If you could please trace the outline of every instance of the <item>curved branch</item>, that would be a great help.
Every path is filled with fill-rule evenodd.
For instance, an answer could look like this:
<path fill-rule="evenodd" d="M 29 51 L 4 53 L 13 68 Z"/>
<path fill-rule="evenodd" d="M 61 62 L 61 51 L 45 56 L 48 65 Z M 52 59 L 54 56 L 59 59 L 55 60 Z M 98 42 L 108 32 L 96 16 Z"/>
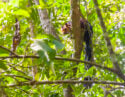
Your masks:
<path fill-rule="evenodd" d="M 103 31 L 103 35 L 107 44 L 107 46 L 109 53 L 111 57 L 112 63 L 113 61 L 114 68 L 117 72 L 117 75 L 125 81 L 125 76 L 122 72 L 119 66 L 116 56 L 115 51 L 114 53 L 113 49 L 110 39 L 108 35 L 108 32 L 105 30 L 107 30 L 102 16 L 101 11 L 98 4 L 97 0 L 93 0 L 96 10 L 98 17 L 99 18 L 101 27 Z"/>
<path fill-rule="evenodd" d="M 5 47 L 0 45 L 0 49 L 1 48 L 7 51 L 16 56 L 19 56 L 17 54 Z"/>
<path fill-rule="evenodd" d="M 31 85 L 33 86 L 34 85 L 49 84 L 76 84 L 83 83 L 81 84 L 85 83 L 89 83 L 102 84 L 108 84 L 119 85 L 124 86 L 125 84 L 125 83 L 116 82 L 102 81 L 84 81 L 70 80 L 56 80 L 54 81 L 33 81 L 23 82 L 16 84 L 14 84 L 6 86 L 0 86 L 3 88 L 7 88 L 20 86 Z"/>
<path fill-rule="evenodd" d="M 55 57 L 55 60 L 62 60 L 75 62 L 79 62 L 87 64 L 100 68 L 111 71 L 112 72 L 116 74 L 117 74 L 117 71 L 111 68 L 109 68 L 105 66 L 100 65 L 96 63 L 87 61 L 83 61 L 78 59 L 69 58 Z M 0 57 L 1 59 L 14 58 L 41 58 L 38 56 L 24 56 L 20 55 L 22 56 L 8 56 Z"/>

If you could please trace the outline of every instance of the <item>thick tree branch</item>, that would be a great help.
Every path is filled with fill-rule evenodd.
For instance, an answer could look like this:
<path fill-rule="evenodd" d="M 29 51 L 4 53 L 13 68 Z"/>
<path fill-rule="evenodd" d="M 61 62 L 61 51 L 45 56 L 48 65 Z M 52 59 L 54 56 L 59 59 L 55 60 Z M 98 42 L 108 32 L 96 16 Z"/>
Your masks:
<path fill-rule="evenodd" d="M 116 73 L 116 71 L 114 69 L 103 66 L 96 63 L 91 62 L 87 61 L 85 61 L 77 59 L 69 58 L 55 57 L 56 60 L 63 60 L 68 61 L 79 62 L 92 65 L 93 66 L 97 67 L 108 70 L 112 72 Z M 5 57 L 0 57 L 0 59 L 14 58 L 41 58 L 38 56 L 3 56 Z"/>
<path fill-rule="evenodd" d="M 85 83 L 89 83 L 102 84 L 106 84 L 119 85 L 124 86 L 125 84 L 125 83 L 116 82 L 102 81 L 84 81 L 70 80 L 57 80 L 55 81 L 31 81 L 25 82 L 21 82 L 17 84 L 14 84 L 6 86 L 0 86 L 3 88 L 7 88 L 20 86 L 31 85 L 35 85 L 48 84 L 76 84 L 83 83 L 81 84 Z"/>
<path fill-rule="evenodd" d="M 109 37 L 108 38 L 108 34 L 106 30 L 107 30 L 102 16 L 100 8 L 99 9 L 97 0 L 93 0 L 95 5 L 96 11 L 100 21 L 101 27 L 103 31 L 103 35 L 106 41 L 109 53 L 111 57 L 112 63 L 113 61 L 114 68 L 117 72 L 118 76 L 124 80 L 125 82 L 125 76 L 122 72 L 119 66 L 115 53 L 114 53 L 112 45 Z"/>
<path fill-rule="evenodd" d="M 92 62 L 84 61 L 77 59 L 67 58 L 55 57 L 55 60 L 63 60 L 67 61 L 78 62 L 88 64 L 96 67 L 110 71 L 118 75 L 116 70 L 115 70 L 111 68 L 105 67 L 107 66 L 101 66 L 103 65 Z M 38 56 L 3 56 L 5 57 L 0 57 L 0 59 L 14 58 L 41 58 Z"/>
<path fill-rule="evenodd" d="M 58 36 L 54 27 L 52 23 L 49 18 L 49 16 L 47 10 L 48 9 L 38 9 L 38 13 L 39 13 L 40 20 L 42 27 L 47 34 L 49 34 L 53 35 L 56 39 L 60 41 L 59 36 Z M 39 6 L 39 0 L 33 0 L 37 6 L 38 4 Z"/>

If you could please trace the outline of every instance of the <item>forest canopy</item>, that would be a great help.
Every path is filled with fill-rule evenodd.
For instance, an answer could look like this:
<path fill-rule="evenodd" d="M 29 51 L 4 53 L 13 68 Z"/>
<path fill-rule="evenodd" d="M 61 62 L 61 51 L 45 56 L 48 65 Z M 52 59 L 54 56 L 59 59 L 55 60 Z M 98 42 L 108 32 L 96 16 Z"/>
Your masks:
<path fill-rule="evenodd" d="M 125 0 L 1 0 L 0 3 L 0 97 L 124 97 L 125 95 L 125 29 Z M 86 38 L 86 32 L 90 39 Z M 92 58 L 88 59 L 89 54 Z M 62 31 L 67 31 L 65 33 Z"/>

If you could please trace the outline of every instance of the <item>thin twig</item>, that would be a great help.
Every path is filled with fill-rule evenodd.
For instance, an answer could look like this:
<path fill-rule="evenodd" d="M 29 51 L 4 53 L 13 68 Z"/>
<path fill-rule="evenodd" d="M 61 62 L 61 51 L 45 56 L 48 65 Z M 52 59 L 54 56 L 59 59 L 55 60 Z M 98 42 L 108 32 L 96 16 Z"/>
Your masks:
<path fill-rule="evenodd" d="M 31 81 L 33 79 L 30 78 L 18 75 L 7 74 L 2 76 L 14 77 L 13 78 L 17 77 L 26 79 L 27 80 Z"/>
<path fill-rule="evenodd" d="M 19 56 L 17 54 L 5 47 L 0 45 L 0 48 L 4 49 L 9 52 L 16 56 Z"/>
<path fill-rule="evenodd" d="M 26 73 L 22 71 L 17 69 L 16 67 L 9 64 L 8 65 L 8 66 L 21 73 L 27 75 Z"/>
<path fill-rule="evenodd" d="M 113 91 L 121 89 L 125 90 L 125 87 L 116 87 L 118 88 L 113 88 L 109 91 Z"/>

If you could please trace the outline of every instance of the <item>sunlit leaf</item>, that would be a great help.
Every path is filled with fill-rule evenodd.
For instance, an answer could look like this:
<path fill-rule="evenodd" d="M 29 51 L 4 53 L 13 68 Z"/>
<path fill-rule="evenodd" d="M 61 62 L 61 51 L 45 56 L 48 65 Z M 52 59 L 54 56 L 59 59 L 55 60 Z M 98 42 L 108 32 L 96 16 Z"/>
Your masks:
<path fill-rule="evenodd" d="M 31 47 L 33 50 L 37 52 L 37 53 L 41 58 L 42 59 L 45 61 L 49 62 L 50 61 L 55 57 L 56 51 L 54 49 L 50 48 L 50 46 L 43 40 L 35 40 Z"/>
<path fill-rule="evenodd" d="M 28 13 L 29 12 L 23 9 L 20 9 L 13 12 L 14 15 L 18 15 L 26 17 L 30 17 L 30 14 Z"/>
<path fill-rule="evenodd" d="M 43 34 L 36 37 L 38 39 L 42 39 L 48 41 L 50 42 L 48 43 L 52 43 L 54 46 L 55 44 L 56 50 L 62 50 L 64 48 L 64 44 L 63 44 L 52 36 L 51 35 Z"/>
<path fill-rule="evenodd" d="M 14 6 L 15 7 L 19 7 L 19 1 L 21 0 L 10 0 L 10 4 Z"/>
<path fill-rule="evenodd" d="M 2 48 L 0 48 L 0 56 L 5 56 L 10 55 L 8 54 L 11 53 L 6 50 Z"/>

